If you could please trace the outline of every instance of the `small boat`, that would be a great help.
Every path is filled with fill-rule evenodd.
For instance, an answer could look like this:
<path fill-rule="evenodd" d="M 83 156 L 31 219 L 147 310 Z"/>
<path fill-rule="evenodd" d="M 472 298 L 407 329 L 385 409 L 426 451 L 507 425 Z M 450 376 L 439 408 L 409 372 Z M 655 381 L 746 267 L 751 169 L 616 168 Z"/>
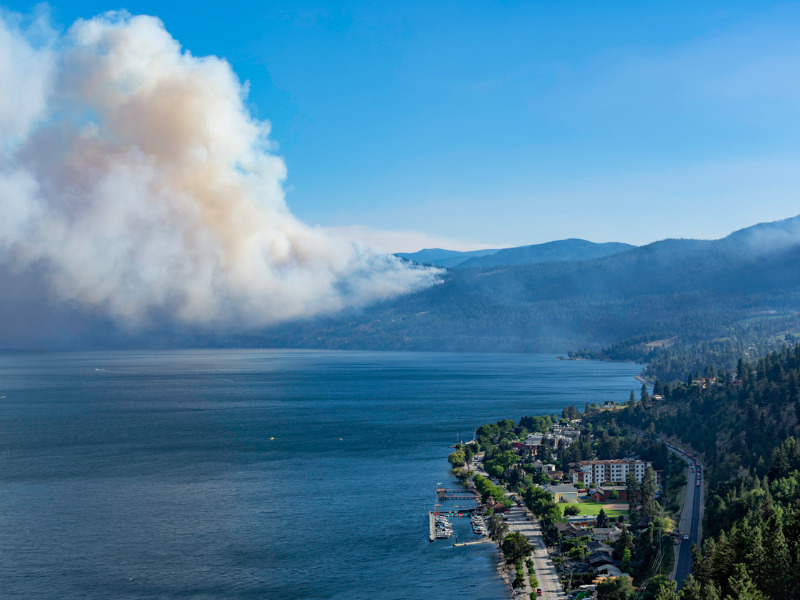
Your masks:
<path fill-rule="evenodd" d="M 436 538 L 439 539 L 446 539 L 452 536 L 452 530 L 448 529 L 443 529 L 437 528 L 436 533 Z"/>

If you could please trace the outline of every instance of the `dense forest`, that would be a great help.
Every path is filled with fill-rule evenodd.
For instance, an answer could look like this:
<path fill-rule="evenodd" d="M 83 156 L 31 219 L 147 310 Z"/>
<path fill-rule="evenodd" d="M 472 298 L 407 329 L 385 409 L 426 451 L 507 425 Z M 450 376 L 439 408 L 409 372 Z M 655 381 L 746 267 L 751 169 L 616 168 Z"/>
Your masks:
<path fill-rule="evenodd" d="M 646 363 L 645 374 L 651 378 L 671 382 L 684 378 L 688 372 L 698 376 L 709 365 L 719 369 L 734 370 L 739 358 L 756 358 L 782 346 L 800 341 L 800 313 L 778 314 L 773 311 L 766 311 L 762 314 L 741 315 L 740 320 L 703 318 L 694 321 L 685 317 L 680 328 L 672 331 L 684 331 L 670 338 L 657 339 L 659 334 L 645 334 L 616 343 L 600 350 L 568 351 L 568 357 Z"/>
<path fill-rule="evenodd" d="M 684 599 L 788 600 L 800 594 L 800 405 L 800 345 L 772 352 L 755 361 L 739 360 L 735 372 L 708 367 L 699 379 L 689 374 L 685 382 L 672 386 L 657 382 L 654 390 L 663 400 L 654 401 L 647 393 L 638 401 L 630 401 L 614 415 L 617 422 L 664 435 L 677 437 L 705 459 L 709 487 L 704 524 L 705 544 L 696 552 L 694 573 L 679 594 Z M 672 592 L 665 587 L 658 597 L 672 597 Z"/>

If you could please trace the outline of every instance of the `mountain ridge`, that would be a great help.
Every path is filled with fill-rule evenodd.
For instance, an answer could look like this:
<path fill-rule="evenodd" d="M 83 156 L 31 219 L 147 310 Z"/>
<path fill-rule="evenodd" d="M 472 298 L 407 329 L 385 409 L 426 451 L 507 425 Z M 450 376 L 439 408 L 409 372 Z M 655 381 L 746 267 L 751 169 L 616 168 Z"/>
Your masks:
<path fill-rule="evenodd" d="M 348 315 L 321 319 L 312 324 L 296 324 L 269 338 L 277 343 L 313 347 L 408 350 L 560 352 L 586 346 L 600 347 L 638 336 L 661 338 L 677 336 L 687 339 L 704 335 L 722 335 L 727 329 L 759 312 L 789 318 L 800 310 L 800 216 L 777 222 L 756 224 L 717 240 L 666 239 L 612 255 L 585 261 L 541 263 L 447 270 L 440 285 Z"/>
<path fill-rule="evenodd" d="M 596 243 L 578 238 L 570 238 L 537 244 L 497 249 L 487 249 L 462 252 L 438 248 L 425 249 L 412 253 L 396 253 L 395 256 L 422 264 L 450 268 L 478 268 L 519 264 L 532 264 L 546 262 L 569 262 L 593 259 L 632 249 L 637 246 L 619 242 Z"/>

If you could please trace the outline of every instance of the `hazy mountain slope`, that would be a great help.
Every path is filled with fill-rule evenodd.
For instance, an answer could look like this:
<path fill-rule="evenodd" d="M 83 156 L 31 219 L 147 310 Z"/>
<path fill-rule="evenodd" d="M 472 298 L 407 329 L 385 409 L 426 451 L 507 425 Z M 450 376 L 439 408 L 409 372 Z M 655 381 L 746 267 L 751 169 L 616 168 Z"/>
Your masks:
<path fill-rule="evenodd" d="M 561 351 L 586 345 L 606 345 L 635 336 L 713 336 L 731 323 L 746 320 L 760 313 L 794 314 L 800 306 L 800 217 L 781 222 L 757 225 L 716 241 L 670 239 L 591 261 L 530 264 L 449 271 L 441 285 L 372 308 L 358 315 L 322 320 L 273 332 L 267 339 L 273 344 L 341 348 L 526 351 L 544 350 Z"/>
<path fill-rule="evenodd" d="M 458 268 L 485 267 L 532 263 L 575 261 L 595 259 L 629 250 L 636 247 L 628 244 L 615 242 L 605 243 L 595 243 L 580 239 L 567 239 L 540 244 L 504 249 L 487 256 L 478 256 L 470 258 L 459 264 Z"/>

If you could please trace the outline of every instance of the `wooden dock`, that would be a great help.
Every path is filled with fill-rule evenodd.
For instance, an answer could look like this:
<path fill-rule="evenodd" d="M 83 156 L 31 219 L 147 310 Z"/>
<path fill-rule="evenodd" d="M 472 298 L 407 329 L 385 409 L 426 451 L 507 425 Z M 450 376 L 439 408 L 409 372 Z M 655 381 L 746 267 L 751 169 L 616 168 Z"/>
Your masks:
<path fill-rule="evenodd" d="M 475 500 L 477 494 L 475 490 L 465 489 L 455 489 L 437 488 L 436 491 L 439 502 L 446 500 L 458 500 L 462 499 L 467 500 Z"/>
<path fill-rule="evenodd" d="M 435 517 L 434 513 L 429 511 L 428 516 L 429 514 L 429 541 L 434 542 L 436 538 L 435 523 Z"/>

